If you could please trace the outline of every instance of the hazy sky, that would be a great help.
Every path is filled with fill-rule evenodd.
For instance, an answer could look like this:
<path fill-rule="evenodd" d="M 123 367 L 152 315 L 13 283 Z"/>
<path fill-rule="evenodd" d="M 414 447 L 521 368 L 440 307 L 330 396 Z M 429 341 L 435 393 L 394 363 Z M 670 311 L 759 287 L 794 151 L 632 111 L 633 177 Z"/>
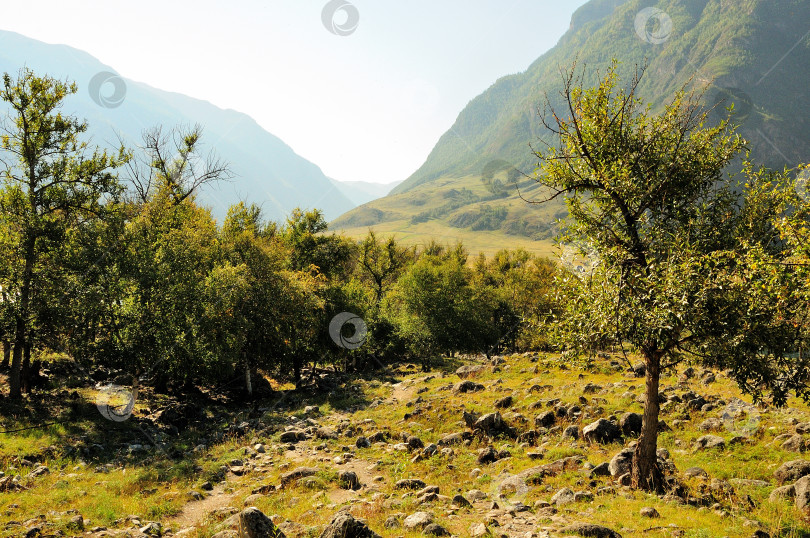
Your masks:
<path fill-rule="evenodd" d="M 450 127 L 463 106 L 501 76 L 526 70 L 530 63 L 554 45 L 569 26 L 570 16 L 585 0 L 281 0 L 239 0 L 223 1 L 147 0 L 38 0 L 4 3 L 0 27 L 49 43 L 67 44 L 92 54 L 127 78 L 245 112 L 334 179 L 385 182 L 405 179 L 422 164 L 439 137 Z"/>

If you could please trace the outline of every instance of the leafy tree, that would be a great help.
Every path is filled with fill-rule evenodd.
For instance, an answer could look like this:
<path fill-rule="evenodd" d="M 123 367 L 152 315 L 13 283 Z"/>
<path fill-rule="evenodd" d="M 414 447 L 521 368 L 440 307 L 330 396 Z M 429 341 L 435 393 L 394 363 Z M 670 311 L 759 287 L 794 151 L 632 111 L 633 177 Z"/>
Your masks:
<path fill-rule="evenodd" d="M 474 285 L 472 270 L 466 266 L 467 257 L 461 245 L 448 252 L 431 243 L 428 248 L 398 281 L 395 299 L 399 313 L 398 320 L 402 336 L 409 344 L 413 354 L 427 358 L 434 354 L 473 351 L 478 352 L 485 351 L 497 341 L 497 329 L 492 322 L 497 302 L 491 287 Z"/>
<path fill-rule="evenodd" d="M 10 274 L 4 286 L 15 299 L 13 351 L 10 375 L 10 397 L 21 397 L 21 378 L 24 350 L 30 350 L 32 329 L 35 323 L 34 304 L 43 288 L 41 269 L 43 263 L 69 230 L 85 226 L 104 215 L 106 199 L 115 199 L 120 193 L 120 187 L 113 170 L 127 161 L 128 157 L 122 147 L 116 156 L 97 150 L 90 152 L 79 136 L 87 130 L 87 125 L 73 117 L 62 115 L 59 111 L 64 99 L 77 91 L 76 85 L 46 76 L 37 76 L 29 69 L 22 69 L 15 79 L 5 73 L 0 97 L 8 106 L 9 110 L 3 124 L 0 139 L 2 158 L 0 205 L 3 232 L 12 246 L 13 253 L 8 266 Z"/>
<path fill-rule="evenodd" d="M 514 250 L 499 250 L 489 261 L 482 253 L 475 263 L 475 279 L 478 286 L 489 286 L 493 289 L 498 303 L 494 315 L 493 322 L 499 343 L 509 341 L 512 348 L 533 349 L 549 347 L 546 336 L 549 323 L 558 308 L 555 302 L 555 278 L 559 270 L 556 264 L 547 258 L 536 258 L 521 248 Z"/>
<path fill-rule="evenodd" d="M 394 282 L 413 255 L 412 250 L 403 248 L 397 244 L 394 238 L 390 236 L 385 242 L 378 240 L 373 231 L 369 231 L 368 235 L 360 244 L 358 265 L 362 269 L 362 273 L 371 283 L 375 298 L 375 304 L 379 306 L 388 287 Z"/>
<path fill-rule="evenodd" d="M 547 200 L 565 196 L 571 219 L 566 238 L 591 244 L 600 260 L 591 274 L 568 275 L 560 290 L 558 325 L 563 342 L 575 349 L 604 337 L 631 344 L 645 359 L 646 389 L 642 432 L 632 461 L 632 485 L 657 492 L 666 486 L 656 458 L 659 410 L 658 393 L 661 372 L 687 358 L 729 370 L 742 387 L 757 395 L 769 388 L 776 403 L 783 403 L 787 389 L 807 397 L 805 365 L 789 358 L 781 333 L 774 337 L 770 289 L 752 296 L 746 289 L 763 277 L 764 263 L 754 263 L 756 251 L 772 257 L 773 225 L 750 226 L 752 214 L 772 222 L 776 214 L 755 195 L 760 178 L 752 175 L 741 200 L 722 170 L 744 147 L 744 142 L 726 122 L 710 127 L 699 95 L 681 90 L 656 114 L 635 95 L 643 70 L 639 71 L 627 89 L 619 87 L 615 62 L 595 88 L 585 89 L 575 67 L 564 76 L 562 95 L 567 107 L 565 114 L 552 110 L 554 121 L 549 127 L 559 137 L 559 145 L 535 152 L 541 162 L 536 180 L 551 191 Z"/>
<path fill-rule="evenodd" d="M 321 211 L 316 209 L 307 212 L 297 208 L 290 214 L 280 234 L 291 249 L 289 264 L 291 269 L 298 271 L 308 271 L 313 266 L 321 273 L 328 277 L 345 276 L 351 272 L 350 260 L 353 256 L 353 245 L 348 241 L 335 234 L 326 234 L 328 226 Z"/>
<path fill-rule="evenodd" d="M 291 252 L 273 233 L 273 227 L 262 223 L 260 208 L 254 205 L 246 206 L 241 203 L 230 208 L 220 234 L 224 255 L 223 263 L 214 268 L 207 280 L 208 296 L 206 300 L 209 312 L 206 318 L 210 334 L 218 343 L 211 349 L 214 360 L 223 364 L 244 368 L 246 391 L 251 394 L 257 378 L 254 372 L 257 368 L 285 373 L 284 368 L 291 365 L 296 380 L 300 380 L 301 369 L 308 350 L 314 347 L 322 311 L 322 302 L 318 293 L 322 281 L 313 275 L 285 270 L 285 260 Z"/>

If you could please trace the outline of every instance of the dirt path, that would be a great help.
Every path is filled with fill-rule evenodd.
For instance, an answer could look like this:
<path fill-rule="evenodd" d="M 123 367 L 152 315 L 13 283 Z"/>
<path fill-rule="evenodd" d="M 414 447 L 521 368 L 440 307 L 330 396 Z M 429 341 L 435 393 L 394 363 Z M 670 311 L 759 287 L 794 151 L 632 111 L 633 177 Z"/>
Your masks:
<path fill-rule="evenodd" d="M 238 494 L 236 492 L 232 493 L 223 492 L 228 485 L 227 481 L 217 485 L 203 500 L 188 502 L 183 508 L 182 512 L 167 522 L 172 526 L 178 529 L 200 526 L 208 514 L 217 509 L 232 506 Z"/>

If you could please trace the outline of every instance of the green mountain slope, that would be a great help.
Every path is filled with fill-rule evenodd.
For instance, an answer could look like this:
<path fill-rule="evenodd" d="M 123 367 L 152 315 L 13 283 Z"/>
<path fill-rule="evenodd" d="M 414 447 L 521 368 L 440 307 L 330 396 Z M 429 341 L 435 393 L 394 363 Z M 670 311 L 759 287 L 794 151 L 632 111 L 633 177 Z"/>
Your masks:
<path fill-rule="evenodd" d="M 498 201 L 468 196 L 465 204 L 439 204 L 426 221 L 420 222 L 421 206 L 409 206 L 406 200 L 418 200 L 429 192 L 444 197 L 441 185 L 452 184 L 455 190 L 475 190 L 492 168 L 511 167 L 530 174 L 536 164 L 529 147 L 554 140 L 538 118 L 548 97 L 553 107 L 561 110 L 560 69 L 568 69 L 575 60 L 587 66 L 586 83 L 592 83 L 614 57 L 622 63 L 620 70 L 628 79 L 637 65 L 649 64 L 640 89 L 641 96 L 655 107 L 670 97 L 677 88 L 691 80 L 695 88 L 704 89 L 707 104 L 720 103 L 716 116 L 726 114 L 724 107 L 735 101 L 736 118 L 756 160 L 777 168 L 810 160 L 810 92 L 806 89 L 810 74 L 810 0 L 605 0 L 593 0 L 575 12 L 570 28 L 555 47 L 536 60 L 524 73 L 503 77 L 467 105 L 451 128 L 442 136 L 422 166 L 388 196 L 352 210 L 335 221 L 332 226 L 357 235 L 370 225 L 408 237 L 428 238 L 431 231 L 443 236 L 471 236 L 471 250 L 477 250 L 473 226 L 463 224 L 475 221 L 470 214 L 489 206 L 502 217 L 496 230 L 505 246 L 517 239 L 549 241 L 553 227 L 547 219 L 559 213 L 559 208 L 528 208 L 512 189 Z M 548 250 L 548 243 L 537 243 L 534 250 Z"/>

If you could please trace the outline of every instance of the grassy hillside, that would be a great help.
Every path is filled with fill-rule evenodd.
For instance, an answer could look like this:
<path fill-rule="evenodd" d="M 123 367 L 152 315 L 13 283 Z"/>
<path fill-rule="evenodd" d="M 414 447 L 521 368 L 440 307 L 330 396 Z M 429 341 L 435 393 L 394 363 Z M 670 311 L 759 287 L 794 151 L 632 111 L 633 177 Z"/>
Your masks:
<path fill-rule="evenodd" d="M 442 178 L 409 192 L 389 195 L 346 214 L 330 224 L 330 228 L 339 230 L 353 237 L 364 237 L 370 228 L 385 235 L 393 235 L 408 244 L 422 244 L 434 239 L 443 243 L 462 241 L 472 254 L 483 252 L 490 255 L 500 249 L 520 247 L 539 255 L 554 256 L 555 220 L 565 216 L 564 208 L 559 204 L 534 205 L 520 198 L 513 189 L 492 189 L 492 182 L 508 182 L 507 171 L 499 169 L 490 182 L 483 181 L 481 176 L 468 176 L 456 178 Z M 538 186 L 522 177 L 521 192 L 526 199 L 539 197 Z"/>
<path fill-rule="evenodd" d="M 805 89 L 810 63 L 810 0 L 742 0 L 731 2 L 716 0 L 593 0 L 573 15 L 571 27 L 556 46 L 539 58 L 523 73 L 503 77 L 468 104 L 431 152 L 424 164 L 410 177 L 392 191 L 390 198 L 408 194 L 416 200 L 431 197 L 432 185 L 455 181 L 455 189 L 475 189 L 490 162 L 504 162 L 529 175 L 537 165 L 529 146 L 540 147 L 541 141 L 553 142 L 553 135 L 542 128 L 538 112 L 542 112 L 547 95 L 553 107 L 562 110 L 560 95 L 560 68 L 569 68 L 575 60 L 587 66 L 586 84 L 595 83 L 597 75 L 614 57 L 622 62 L 620 73 L 629 79 L 636 65 L 649 64 L 639 95 L 656 108 L 691 78 L 693 88 L 703 92 L 708 106 L 718 104 L 714 121 L 726 115 L 725 106 L 735 102 L 735 120 L 749 143 L 754 160 L 778 168 L 810 160 L 810 93 Z M 375 228 L 395 231 L 405 237 L 424 234 L 418 224 L 409 220 L 421 210 L 409 210 L 404 198 L 394 204 L 400 211 L 393 211 L 392 201 L 385 197 L 347 213 L 335 221 L 334 226 L 355 234 L 358 222 L 376 215 Z M 635 21 L 644 8 L 655 7 L 663 12 L 661 20 L 671 20 L 671 31 L 657 40 L 655 17 L 637 29 Z M 449 213 L 433 215 L 432 228 L 437 235 L 453 236 L 460 206 Z M 520 219 L 515 198 L 511 198 L 509 219 Z M 556 214 L 560 206 L 536 214 Z M 538 238 L 532 233 L 522 234 L 527 239 Z M 506 234 L 501 239 L 507 242 L 514 238 Z M 479 241 L 473 236 L 473 251 Z"/>

